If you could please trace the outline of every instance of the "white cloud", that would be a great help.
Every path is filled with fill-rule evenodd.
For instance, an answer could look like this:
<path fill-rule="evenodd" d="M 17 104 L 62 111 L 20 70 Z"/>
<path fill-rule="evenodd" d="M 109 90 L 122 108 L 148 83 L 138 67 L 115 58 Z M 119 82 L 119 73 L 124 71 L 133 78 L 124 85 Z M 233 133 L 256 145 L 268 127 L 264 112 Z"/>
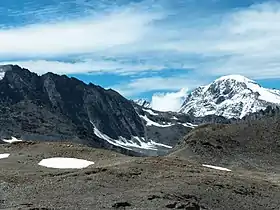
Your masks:
<path fill-rule="evenodd" d="M 268 2 L 266 3 L 254 5 L 250 7 L 237 10 L 221 15 L 219 21 L 211 16 L 209 16 L 209 21 L 207 25 L 196 24 L 192 29 L 184 29 L 179 36 L 185 36 L 184 40 L 180 38 L 171 42 L 167 42 L 162 46 L 164 50 L 176 51 L 182 54 L 194 54 L 205 59 L 197 68 L 198 71 L 204 72 L 205 75 L 212 75 L 217 76 L 235 73 L 241 74 L 255 79 L 274 78 L 280 78 L 280 54 L 279 50 L 280 46 L 280 3 L 274 2 Z"/>
<path fill-rule="evenodd" d="M 138 74 L 142 71 L 148 71 L 172 68 L 190 68 L 204 76 L 219 76 L 232 73 L 245 75 L 254 79 L 275 78 L 280 78 L 280 3 L 274 2 L 268 2 L 261 4 L 256 4 L 248 8 L 237 9 L 217 14 L 211 14 L 210 9 L 205 18 L 193 16 L 189 18 L 184 18 L 188 11 L 188 6 L 183 6 L 178 10 L 170 8 L 168 2 L 155 9 L 154 2 L 148 0 L 143 3 L 137 3 L 119 6 L 114 5 L 109 9 L 90 11 L 91 3 L 87 7 L 89 16 L 76 19 L 70 19 L 54 21 L 40 21 L 40 23 L 14 28 L 6 28 L 0 29 L 0 56 L 4 63 L 16 63 L 40 73 L 51 71 L 59 73 L 84 73 L 89 71 L 114 72 L 120 74 Z M 136 80 L 125 86 L 118 87 L 126 96 L 154 90 L 169 90 L 176 91 L 183 87 L 188 87 L 186 78 L 171 78 L 169 79 L 155 78 L 149 79 L 145 78 Z M 65 57 L 70 56 L 80 58 L 73 62 L 55 61 L 56 56 Z M 114 58 L 110 60 L 102 59 L 102 56 Z M 88 1 L 80 1 L 82 5 Z M 141 62 L 144 57 L 145 62 Z"/>
<path fill-rule="evenodd" d="M 99 73 L 105 73 L 103 72 L 109 73 L 126 75 L 133 74 L 137 72 L 146 71 L 149 69 L 157 70 L 161 70 L 165 68 L 164 66 L 159 66 L 153 65 L 148 64 L 134 65 L 130 63 L 126 63 L 115 61 L 107 61 L 100 59 L 95 60 L 86 60 L 74 62 L 68 62 L 45 60 L 36 60 L 18 61 L 0 62 L 0 65 L 11 64 L 16 64 L 22 67 L 30 70 L 39 74 L 43 74 L 49 72 L 54 72 L 58 74 L 67 74 L 88 73 L 92 72 Z"/>
<path fill-rule="evenodd" d="M 178 76 L 174 77 L 167 77 L 169 78 L 161 77 L 150 77 L 135 79 L 131 81 L 124 83 L 118 85 L 111 88 L 115 89 L 123 95 L 127 97 L 134 96 L 136 96 L 142 93 L 149 92 L 170 91 L 177 91 L 183 88 L 183 90 L 192 89 L 196 87 L 205 83 L 201 78 L 201 80 L 197 80 L 193 78 L 185 76 Z"/>
<path fill-rule="evenodd" d="M 137 8 L 129 7 L 125 8 L 114 10 L 108 14 L 104 12 L 99 14 L 83 18 L 71 20 L 59 21 L 55 23 L 46 23 L 34 24 L 16 28 L 4 29 L 0 30 L 0 53 L 1 57 L 11 58 L 12 57 L 50 57 L 70 55 L 101 52 L 106 50 L 110 51 L 112 48 L 120 46 L 132 45 L 141 41 L 147 33 L 149 33 L 151 23 L 161 18 L 161 14 L 157 13 L 143 11 Z"/>
<path fill-rule="evenodd" d="M 181 89 L 180 91 L 176 92 L 161 93 L 157 93 L 152 96 L 152 100 L 151 105 L 153 109 L 160 111 L 178 111 L 183 103 L 185 98 L 187 95 L 187 89 Z"/>

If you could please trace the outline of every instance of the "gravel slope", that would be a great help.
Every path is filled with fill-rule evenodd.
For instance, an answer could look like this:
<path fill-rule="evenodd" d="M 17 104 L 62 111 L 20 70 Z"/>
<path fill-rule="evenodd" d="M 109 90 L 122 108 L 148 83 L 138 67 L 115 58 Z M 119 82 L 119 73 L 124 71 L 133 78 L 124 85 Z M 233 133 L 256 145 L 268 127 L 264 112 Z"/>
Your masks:
<path fill-rule="evenodd" d="M 188 134 L 177 146 L 174 151 L 170 156 L 178 156 L 182 158 L 190 159 L 201 162 L 206 161 L 210 162 L 212 164 L 220 164 L 232 167 L 237 169 L 241 168 L 245 168 L 249 170 L 260 171 L 268 173 L 280 173 L 280 122 L 280 116 L 275 116 L 273 117 L 265 117 L 260 120 L 252 120 L 244 121 L 234 124 L 211 124 L 199 126 Z"/>
<path fill-rule="evenodd" d="M 273 178 L 262 171 L 245 169 L 236 167 L 230 172 L 225 172 L 202 167 L 198 161 L 191 161 L 177 157 L 156 157 L 138 158 L 125 156 L 114 152 L 65 143 L 21 143 L 0 145 L 0 153 L 11 153 L 9 158 L 0 160 L 0 209 L 92 209 L 137 209 L 141 210 L 180 209 L 196 210 L 200 209 L 261 210 L 280 209 L 280 181 L 279 174 L 275 173 Z M 87 168 L 79 170 L 69 170 L 49 169 L 36 165 L 40 160 L 48 157 L 72 157 L 86 159 L 97 163 Z"/>

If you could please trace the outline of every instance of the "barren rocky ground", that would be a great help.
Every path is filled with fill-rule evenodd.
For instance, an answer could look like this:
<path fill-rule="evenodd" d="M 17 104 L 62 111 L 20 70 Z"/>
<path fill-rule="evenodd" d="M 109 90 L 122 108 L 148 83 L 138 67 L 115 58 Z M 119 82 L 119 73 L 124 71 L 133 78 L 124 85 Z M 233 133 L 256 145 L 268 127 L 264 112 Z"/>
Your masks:
<path fill-rule="evenodd" d="M 9 153 L 10 157 L 0 160 L 0 209 L 19 209 L 28 210 L 43 209 L 47 210 L 54 209 L 134 209 L 144 210 L 177 209 L 197 210 L 201 209 L 242 210 L 265 210 L 280 209 L 280 180 L 279 173 L 255 169 L 250 170 L 239 167 L 227 165 L 231 172 L 221 171 L 203 167 L 202 162 L 179 157 L 175 155 L 167 157 L 129 157 L 111 151 L 91 148 L 67 143 L 43 143 L 21 142 L 9 145 L 5 144 L 0 146 L 0 154 Z M 93 161 L 96 163 L 85 169 L 76 169 L 66 170 L 46 168 L 38 165 L 39 160 L 50 157 L 74 157 Z"/>

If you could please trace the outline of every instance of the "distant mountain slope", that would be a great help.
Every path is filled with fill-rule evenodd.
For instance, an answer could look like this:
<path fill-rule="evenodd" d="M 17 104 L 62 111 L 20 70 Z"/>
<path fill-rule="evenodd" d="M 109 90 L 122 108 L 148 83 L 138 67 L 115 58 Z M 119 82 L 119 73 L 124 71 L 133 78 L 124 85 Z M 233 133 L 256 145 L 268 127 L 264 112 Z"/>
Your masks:
<path fill-rule="evenodd" d="M 223 116 L 227 118 L 241 118 L 251 113 L 257 112 L 264 109 L 268 106 L 275 106 L 280 105 L 280 91 L 278 90 L 264 88 L 262 87 L 254 81 L 242 76 L 238 75 L 228 75 L 230 76 L 225 76 L 218 79 L 206 86 L 202 86 L 197 88 L 188 95 L 179 112 L 184 113 L 191 114 L 197 117 L 201 116 L 212 115 L 216 115 Z"/>
<path fill-rule="evenodd" d="M 135 103 L 144 108 L 152 108 L 151 103 L 148 101 L 144 99 L 138 99 L 133 101 L 135 102 Z"/>

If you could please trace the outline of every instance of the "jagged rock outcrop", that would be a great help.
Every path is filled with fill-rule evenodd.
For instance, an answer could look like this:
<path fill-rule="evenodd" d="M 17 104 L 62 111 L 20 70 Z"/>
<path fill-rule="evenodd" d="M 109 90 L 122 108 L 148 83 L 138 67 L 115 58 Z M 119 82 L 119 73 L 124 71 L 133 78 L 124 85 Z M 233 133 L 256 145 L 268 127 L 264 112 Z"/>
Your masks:
<path fill-rule="evenodd" d="M 144 99 L 136 99 L 138 100 L 134 100 L 133 102 L 140 106 L 144 108 L 152 108 L 151 103 L 148 101 Z"/>
<path fill-rule="evenodd" d="M 126 139 L 133 141 L 137 144 L 141 145 L 141 143 L 132 139 L 133 136 L 140 137 L 145 137 L 145 126 L 135 110 L 131 102 L 113 90 L 106 90 L 98 86 L 91 84 L 88 85 L 74 78 L 70 78 L 64 75 L 60 76 L 52 73 L 48 73 L 41 76 L 15 65 L 1 66 L 3 77 L 0 81 L 0 138 L 3 139 L 13 136 L 28 140 L 68 141 L 72 141 L 85 144 L 96 147 L 111 148 L 118 148 L 118 145 L 114 145 L 96 135 L 96 130 L 100 131 L 103 135 L 118 140 L 121 136 L 124 144 Z M 144 138 L 140 141 L 147 141 Z"/>

